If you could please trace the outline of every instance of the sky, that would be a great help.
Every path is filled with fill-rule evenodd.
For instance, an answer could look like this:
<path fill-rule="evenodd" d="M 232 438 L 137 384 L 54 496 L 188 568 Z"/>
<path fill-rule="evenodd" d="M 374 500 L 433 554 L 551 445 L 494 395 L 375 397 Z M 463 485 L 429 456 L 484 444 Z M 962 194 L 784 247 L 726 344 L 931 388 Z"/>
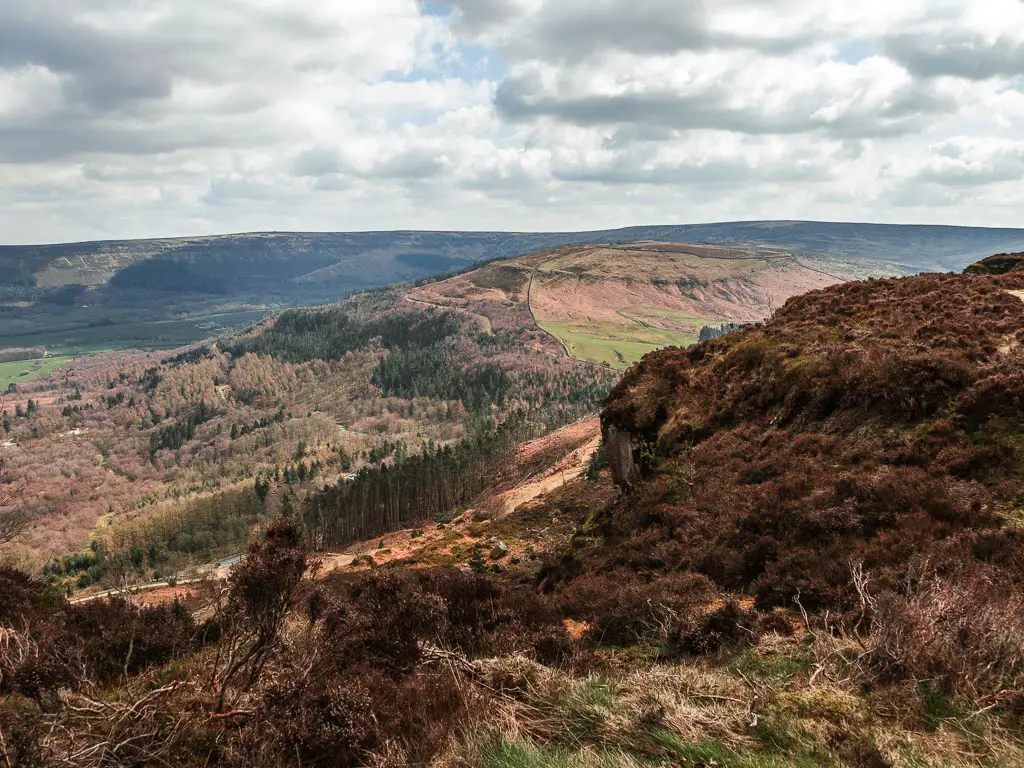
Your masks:
<path fill-rule="evenodd" d="M 1024 4 L 1019 0 L 861 0 L 843 3 L 814 0 L 90 0 L 1 0 L 0 5 L 0 242 L 12 244 L 274 230 L 326 231 L 408 229 L 549 231 L 758 219 L 799 219 L 1024 227 Z"/>

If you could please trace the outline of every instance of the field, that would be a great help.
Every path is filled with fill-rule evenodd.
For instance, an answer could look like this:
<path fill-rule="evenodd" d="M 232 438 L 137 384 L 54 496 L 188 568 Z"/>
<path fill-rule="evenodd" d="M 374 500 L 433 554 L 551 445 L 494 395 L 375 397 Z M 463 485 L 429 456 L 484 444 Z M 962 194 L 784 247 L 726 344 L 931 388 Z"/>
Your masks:
<path fill-rule="evenodd" d="M 179 320 L 116 324 L 41 333 L 5 336 L 0 334 L 0 349 L 15 347 L 41 347 L 47 349 L 48 357 L 0 363 L 0 390 L 4 390 L 12 383 L 24 383 L 46 376 L 61 366 L 87 354 L 112 350 L 133 348 L 151 350 L 178 348 L 218 334 L 228 329 L 241 329 L 259 321 L 266 316 L 266 312 L 257 310 L 246 310 L 193 317 Z"/>
<path fill-rule="evenodd" d="M 623 369 L 631 365 L 649 352 L 669 346 L 689 346 L 697 341 L 697 333 L 632 324 L 620 324 L 601 322 L 577 322 L 537 321 L 540 327 L 560 340 L 566 347 L 569 354 L 575 358 L 609 365 L 614 368 Z"/>
<path fill-rule="evenodd" d="M 65 364 L 72 361 L 75 357 L 67 356 L 56 356 L 44 358 L 0 363 L 0 391 L 5 391 L 11 383 L 15 384 L 32 381 L 50 374 L 55 370 Z"/>
<path fill-rule="evenodd" d="M 262 319 L 267 314 L 260 310 L 246 310 L 199 316 L 178 320 L 102 325 L 74 329 L 17 335 L 0 334 L 0 344 L 4 347 L 18 347 L 41 346 L 53 352 L 68 354 L 93 352 L 121 348 L 170 349 L 189 344 L 215 334 L 222 330 L 245 327 Z"/>

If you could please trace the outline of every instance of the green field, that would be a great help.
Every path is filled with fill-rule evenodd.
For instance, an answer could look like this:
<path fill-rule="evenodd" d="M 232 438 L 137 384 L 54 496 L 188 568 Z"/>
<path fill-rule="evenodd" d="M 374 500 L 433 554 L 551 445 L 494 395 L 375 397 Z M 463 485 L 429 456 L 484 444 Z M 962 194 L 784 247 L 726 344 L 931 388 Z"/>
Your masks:
<path fill-rule="evenodd" d="M 151 349 L 170 349 L 190 344 L 231 328 L 241 328 L 259 321 L 268 313 L 260 310 L 244 310 L 199 316 L 178 320 L 99 325 L 66 330 L 14 335 L 0 334 L 0 347 L 20 347 L 39 346 L 46 347 L 51 354 L 77 354 L 126 348 Z"/>
<path fill-rule="evenodd" d="M 200 316 L 179 320 L 102 325 L 76 329 L 17 335 L 0 335 L 0 348 L 21 347 L 46 347 L 49 356 L 40 359 L 0 363 L 0 391 L 5 390 L 10 383 L 23 383 L 47 376 L 55 369 L 86 354 L 119 349 L 138 349 L 149 350 L 172 349 L 188 345 L 219 334 L 229 329 L 241 329 L 261 320 L 267 313 L 260 310 L 245 310 Z"/>
<path fill-rule="evenodd" d="M 58 356 L 39 359 L 0 363 L 0 392 L 5 391 L 11 383 L 19 384 L 32 381 L 48 375 L 61 366 L 76 358 L 68 356 Z"/>
<path fill-rule="evenodd" d="M 697 342 L 697 334 L 688 332 L 637 325 L 631 325 L 603 322 L 588 323 L 556 321 L 537 321 L 540 327 L 560 340 L 572 356 L 578 359 L 607 364 L 616 368 L 623 369 L 635 363 L 646 353 L 668 346 L 688 346 Z"/>

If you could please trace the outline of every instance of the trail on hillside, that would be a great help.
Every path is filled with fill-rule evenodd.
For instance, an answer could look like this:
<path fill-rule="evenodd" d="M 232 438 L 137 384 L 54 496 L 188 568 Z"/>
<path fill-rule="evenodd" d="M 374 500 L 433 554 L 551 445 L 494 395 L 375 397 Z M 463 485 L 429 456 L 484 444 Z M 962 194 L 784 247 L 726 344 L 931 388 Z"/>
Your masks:
<path fill-rule="evenodd" d="M 577 478 L 585 472 L 601 441 L 599 417 L 594 416 L 575 423 L 525 445 L 519 461 L 527 461 L 534 456 L 557 447 L 558 443 L 567 444 L 581 440 L 587 441 L 571 451 L 555 463 L 517 483 L 514 487 L 498 495 L 504 507 L 503 514 L 509 514 L 522 505 L 552 491 Z"/>
<path fill-rule="evenodd" d="M 439 304 L 421 299 L 415 298 L 408 294 L 403 297 L 407 301 L 429 307 L 433 309 L 458 312 L 468 315 L 477 321 L 480 325 L 482 331 L 488 336 L 492 336 L 493 332 L 491 320 L 487 316 L 473 312 L 464 308 Z"/>
<path fill-rule="evenodd" d="M 520 506 L 541 496 L 551 492 L 582 475 L 586 471 L 588 464 L 600 445 L 600 435 L 597 435 L 580 448 L 574 451 L 546 476 L 525 483 L 501 496 L 506 507 L 505 514 L 511 513 Z"/>

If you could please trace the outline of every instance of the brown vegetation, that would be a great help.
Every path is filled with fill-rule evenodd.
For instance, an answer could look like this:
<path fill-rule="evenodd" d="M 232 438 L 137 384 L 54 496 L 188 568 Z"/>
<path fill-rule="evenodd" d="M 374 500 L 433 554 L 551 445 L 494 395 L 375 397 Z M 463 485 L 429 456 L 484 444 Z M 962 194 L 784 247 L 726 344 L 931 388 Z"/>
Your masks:
<path fill-rule="evenodd" d="M 850 559 L 862 560 L 880 588 L 897 589 L 915 561 L 997 564 L 1008 583 L 1024 584 L 1019 530 L 1004 524 L 1003 510 L 1020 509 L 1021 468 L 1020 348 L 1005 351 L 1005 338 L 1024 334 L 1024 305 L 1006 291 L 1024 282 L 1024 277 L 982 278 L 929 275 L 911 278 L 848 284 L 790 300 L 769 323 L 695 347 L 650 355 L 617 386 L 602 417 L 606 430 L 632 436 L 625 458 L 645 470 L 650 480 L 615 509 L 605 525 L 609 543 L 588 561 L 597 571 L 625 565 L 637 571 L 697 571 L 724 588 L 751 592 L 761 607 L 787 606 L 798 594 L 808 608 L 850 609 L 857 600 L 847 578 Z"/>
<path fill-rule="evenodd" d="M 770 322 L 699 345 L 650 355 L 613 391 L 601 419 L 607 435 L 618 434 L 621 450 L 597 452 L 586 475 L 504 516 L 484 520 L 468 514 L 376 541 L 383 548 L 404 537 L 411 542 L 403 557 L 324 573 L 305 547 L 295 515 L 266 523 L 227 584 L 207 583 L 184 603 L 142 608 L 118 599 L 71 606 L 51 589 L 14 570 L 0 571 L 0 757 L 11 765 L 70 766 L 138 765 L 228 766 L 353 765 L 536 766 L 793 765 L 871 768 L 940 764 L 1021 765 L 1024 556 L 1021 538 L 1021 350 L 1024 304 L 1007 291 L 1024 289 L 1024 275 L 992 277 L 929 276 L 835 287 L 789 301 Z M 570 438 L 524 452 L 523 466 L 541 465 L 577 444 Z M 629 494 L 614 496 L 608 471 L 636 478 Z"/>

